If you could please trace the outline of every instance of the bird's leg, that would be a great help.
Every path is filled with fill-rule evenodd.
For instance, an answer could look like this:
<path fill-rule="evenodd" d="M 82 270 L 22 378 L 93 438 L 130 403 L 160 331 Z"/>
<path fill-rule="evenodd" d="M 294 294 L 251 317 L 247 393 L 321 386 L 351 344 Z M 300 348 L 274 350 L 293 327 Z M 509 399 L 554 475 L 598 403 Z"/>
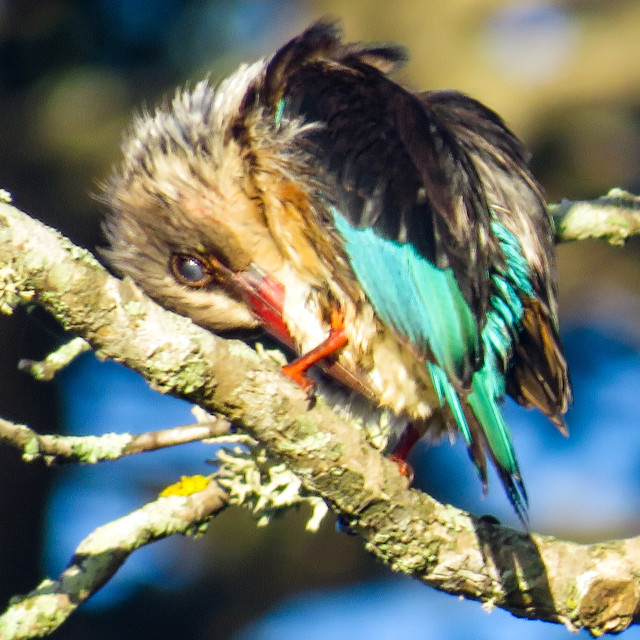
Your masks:
<path fill-rule="evenodd" d="M 329 335 L 324 341 L 314 348 L 282 368 L 282 372 L 287 376 L 296 382 L 304 389 L 308 391 L 312 390 L 315 385 L 314 381 L 306 375 L 306 371 L 314 364 L 327 357 L 333 354 L 339 349 L 345 345 L 348 339 L 345 332 L 344 325 L 344 312 L 337 308 L 333 308 L 331 312 L 331 326 Z"/>
<path fill-rule="evenodd" d="M 388 457 L 397 464 L 402 475 L 413 481 L 413 469 L 406 459 L 415 445 L 422 435 L 419 429 L 413 423 L 409 423 L 405 428 L 399 440 Z"/>

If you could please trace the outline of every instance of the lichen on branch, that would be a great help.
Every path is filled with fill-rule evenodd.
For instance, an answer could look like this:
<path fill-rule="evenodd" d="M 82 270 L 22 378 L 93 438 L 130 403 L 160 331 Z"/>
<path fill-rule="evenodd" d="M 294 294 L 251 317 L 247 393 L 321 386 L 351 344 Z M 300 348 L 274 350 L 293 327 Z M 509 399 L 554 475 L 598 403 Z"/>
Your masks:
<path fill-rule="evenodd" d="M 565 624 L 569 629 L 587 628 L 594 634 L 621 631 L 634 621 L 640 606 L 640 539 L 582 545 L 518 531 L 475 517 L 409 487 L 397 468 L 368 443 L 363 429 L 346 422 L 321 401 L 311 406 L 305 392 L 281 375 L 277 366 L 240 342 L 224 340 L 163 309 L 144 296 L 133 283 L 112 278 L 90 254 L 11 206 L 0 202 L 0 274 L 0 297 L 5 307 L 25 302 L 41 304 L 65 327 L 85 339 L 101 357 L 114 359 L 143 374 L 153 388 L 185 398 L 226 419 L 254 438 L 297 477 L 306 494 L 325 500 L 351 529 L 362 536 L 366 548 L 391 567 L 445 591 L 507 609 L 517 615 Z M 588 237 L 620 238 L 628 232 L 612 233 L 611 226 L 622 214 L 625 226 L 632 229 L 637 213 L 634 203 L 625 209 L 617 206 L 615 217 L 605 212 L 608 223 Z M 581 238 L 579 220 L 567 219 L 573 207 L 567 205 L 565 213 L 554 211 L 559 241 Z"/>

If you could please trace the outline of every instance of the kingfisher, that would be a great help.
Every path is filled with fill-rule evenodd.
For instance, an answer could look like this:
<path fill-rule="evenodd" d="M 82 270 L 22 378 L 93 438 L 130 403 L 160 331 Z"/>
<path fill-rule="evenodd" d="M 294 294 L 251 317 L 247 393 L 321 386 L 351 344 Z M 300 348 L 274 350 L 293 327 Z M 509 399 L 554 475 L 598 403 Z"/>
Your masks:
<path fill-rule="evenodd" d="M 570 380 L 558 330 L 553 229 L 540 188 L 529 169 L 524 146 L 495 112 L 468 96 L 452 90 L 415 92 L 389 77 L 407 58 L 403 47 L 344 42 L 337 24 L 324 19 L 283 45 L 274 55 L 243 66 L 215 86 L 207 79 L 179 92 L 154 112 L 137 116 L 123 144 L 123 158 L 105 187 L 104 198 L 110 210 L 104 226 L 110 246 L 104 252 L 113 269 L 134 279 L 154 300 L 215 332 L 262 329 L 298 355 L 282 372 L 312 392 L 311 366 L 318 365 L 331 377 L 408 421 L 391 455 L 402 462 L 419 437 L 461 432 L 486 493 L 488 459 L 494 464 L 514 509 L 523 521 L 527 518 L 527 494 L 500 403 L 506 393 L 522 406 L 538 408 L 566 435 L 564 415 L 571 401 Z"/>

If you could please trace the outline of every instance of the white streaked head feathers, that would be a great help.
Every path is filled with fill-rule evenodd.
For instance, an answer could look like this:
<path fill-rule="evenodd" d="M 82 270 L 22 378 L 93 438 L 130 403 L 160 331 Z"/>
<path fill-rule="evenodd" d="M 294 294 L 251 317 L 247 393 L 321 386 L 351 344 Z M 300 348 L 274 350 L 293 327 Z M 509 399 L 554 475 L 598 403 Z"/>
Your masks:
<path fill-rule="evenodd" d="M 252 86 L 258 83 L 265 69 L 265 59 L 250 64 L 244 64 L 214 88 L 207 77 L 196 84 L 194 88 L 179 90 L 170 103 L 157 109 L 153 115 L 143 113 L 134 119 L 132 129 L 122 145 L 125 160 L 124 175 L 135 172 L 141 165 L 153 170 L 148 165 L 152 160 L 152 152 L 160 146 L 166 155 L 172 152 L 189 155 L 193 153 L 215 154 L 216 150 L 223 149 L 222 139 L 231 123 L 238 117 L 243 100 Z"/>

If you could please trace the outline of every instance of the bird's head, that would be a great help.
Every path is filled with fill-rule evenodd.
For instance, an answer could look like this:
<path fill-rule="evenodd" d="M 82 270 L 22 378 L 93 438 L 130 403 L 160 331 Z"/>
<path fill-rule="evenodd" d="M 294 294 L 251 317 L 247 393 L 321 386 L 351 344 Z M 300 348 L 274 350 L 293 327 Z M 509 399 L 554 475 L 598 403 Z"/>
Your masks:
<path fill-rule="evenodd" d="M 260 125 L 260 110 L 240 107 L 260 66 L 244 66 L 216 89 L 204 80 L 192 90 L 178 93 L 168 106 L 138 117 L 123 145 L 124 159 L 106 187 L 104 197 L 111 211 L 104 227 L 111 246 L 103 252 L 112 267 L 121 274 L 130 276 L 153 298 L 165 306 L 190 317 L 197 323 L 214 330 L 251 328 L 259 324 L 244 300 L 234 275 L 244 272 L 258 259 L 261 270 L 274 271 L 282 258 L 265 223 L 263 199 L 252 177 L 255 166 L 254 148 L 246 141 Z"/>

